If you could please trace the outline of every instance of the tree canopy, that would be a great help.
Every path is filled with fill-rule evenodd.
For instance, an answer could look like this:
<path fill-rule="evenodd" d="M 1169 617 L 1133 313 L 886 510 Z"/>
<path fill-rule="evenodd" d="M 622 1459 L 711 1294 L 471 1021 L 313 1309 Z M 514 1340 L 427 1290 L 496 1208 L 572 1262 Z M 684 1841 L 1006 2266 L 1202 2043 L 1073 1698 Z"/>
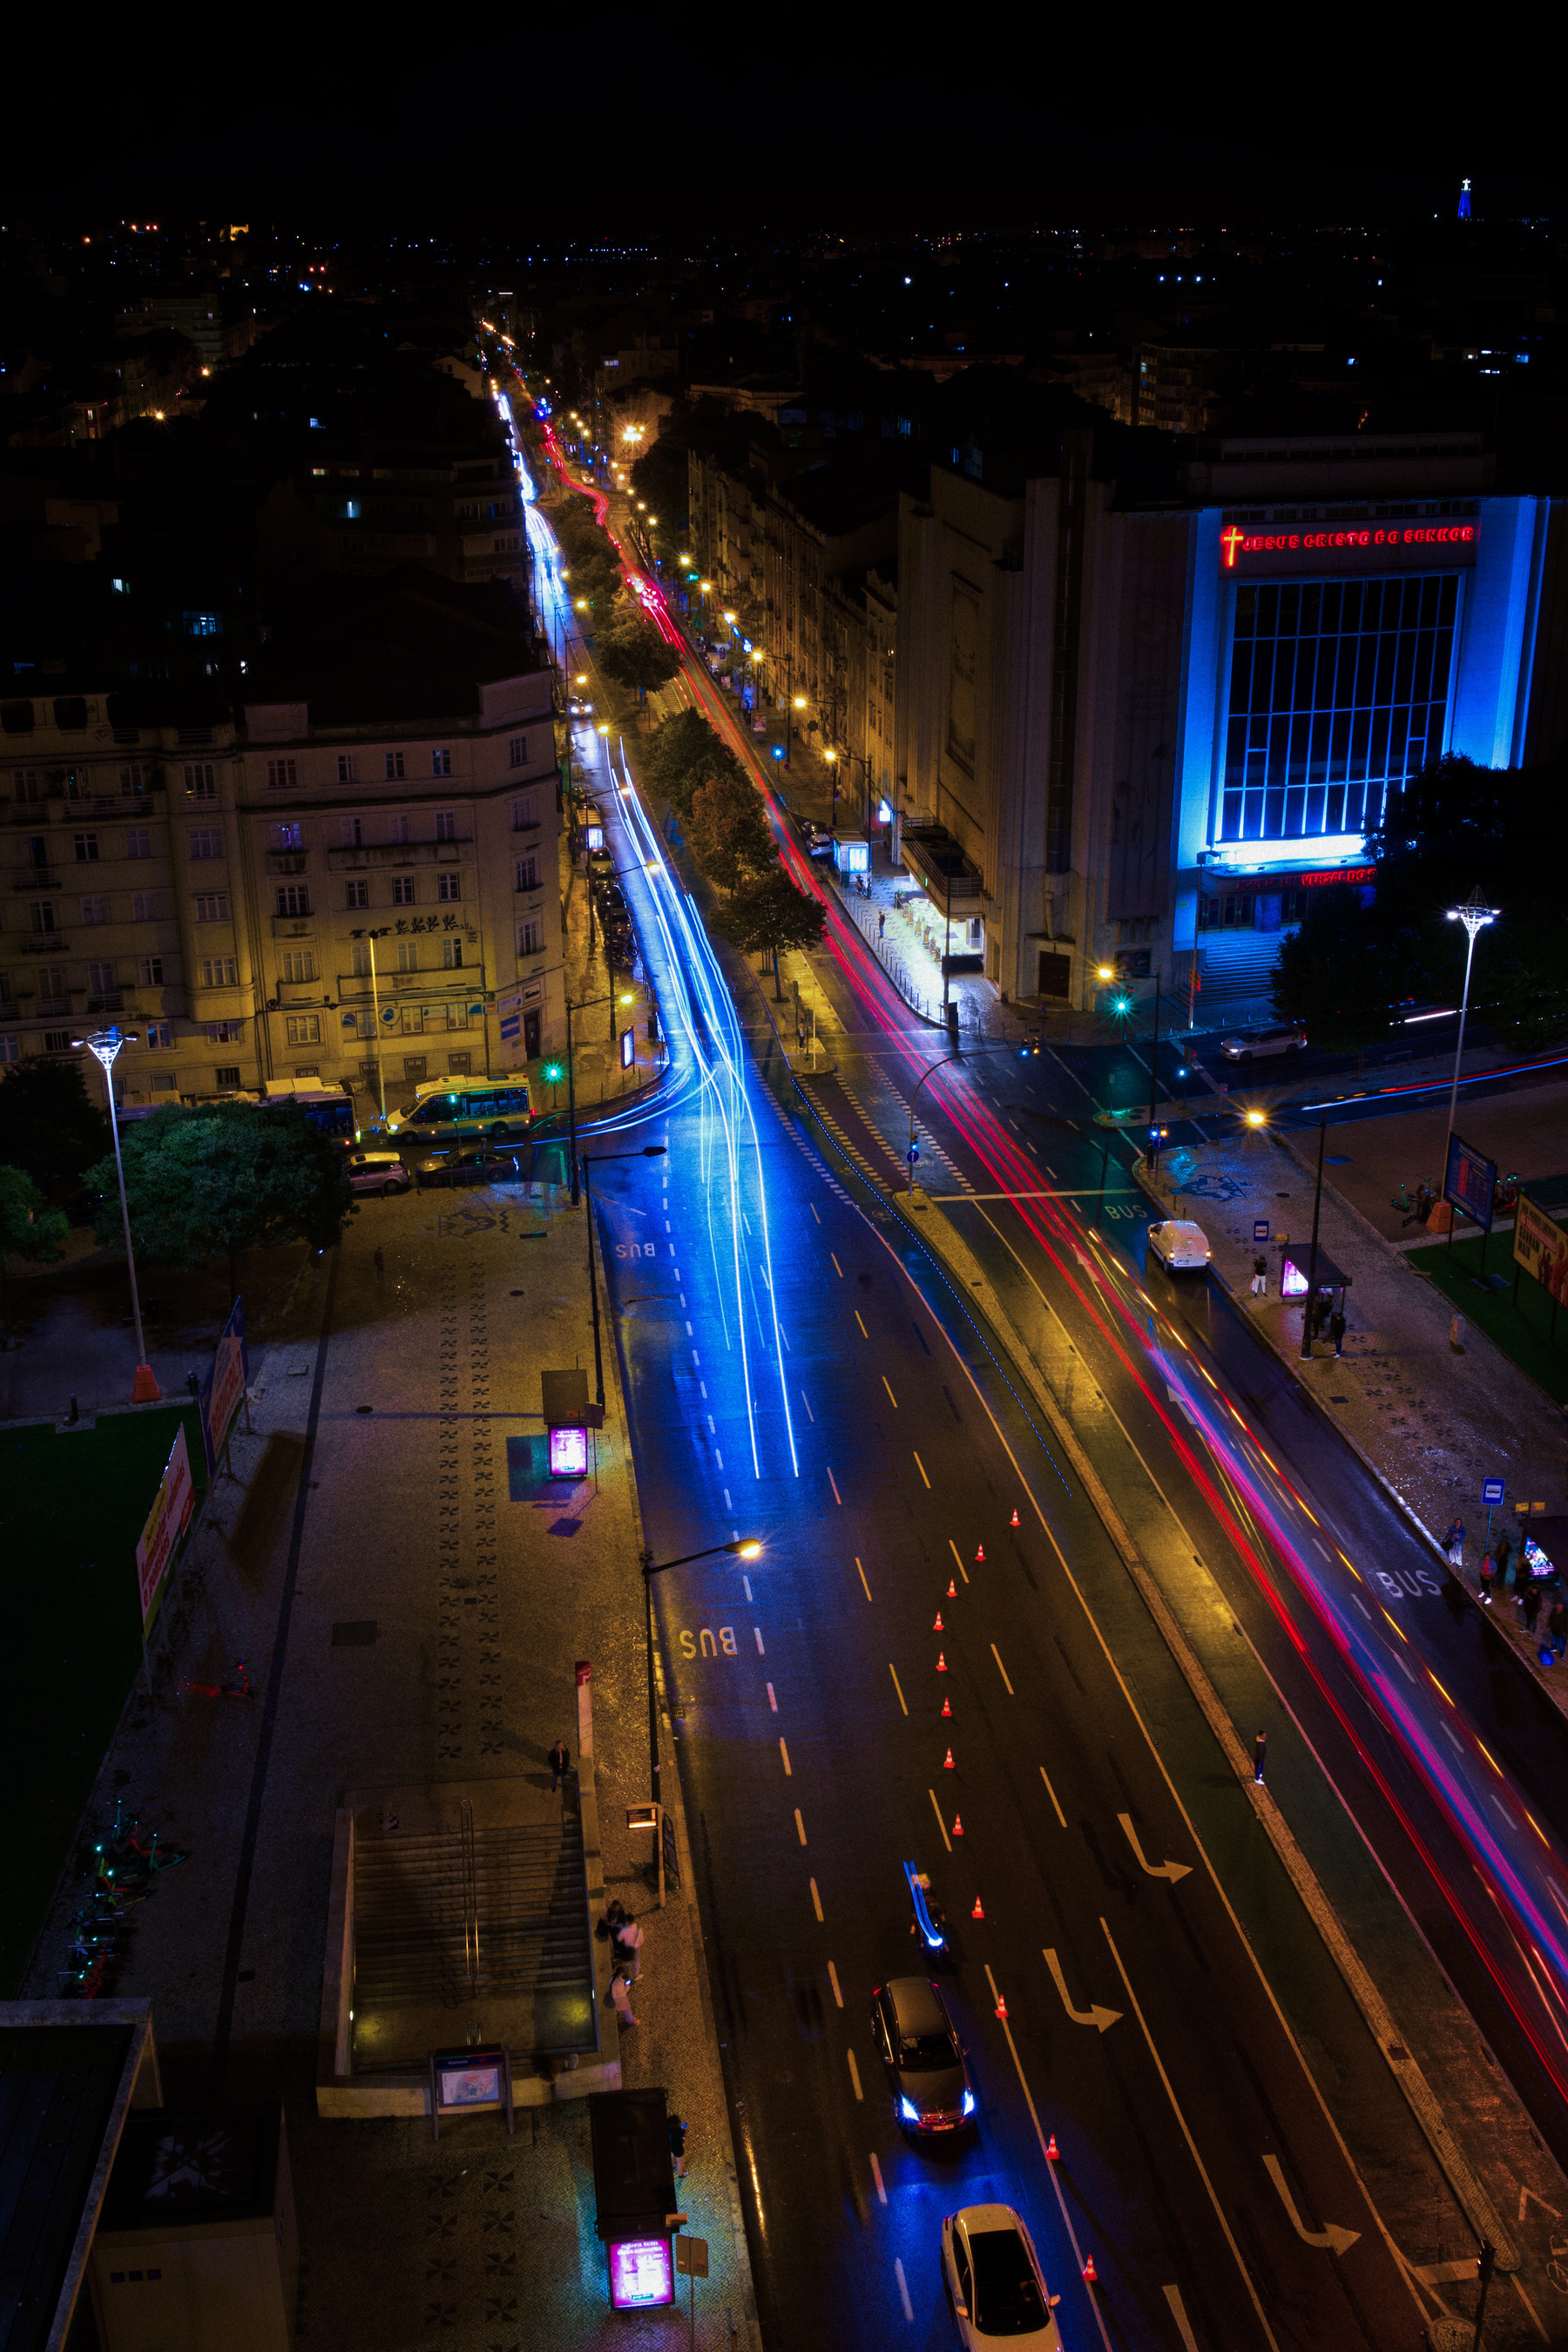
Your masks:
<path fill-rule="evenodd" d="M 775 1000 L 779 995 L 777 955 L 783 950 L 811 948 L 821 940 L 826 919 L 823 905 L 801 892 L 780 865 L 742 885 L 710 919 L 710 928 L 742 951 L 770 954 L 773 961 Z"/>
<path fill-rule="evenodd" d="M 133 1248 L 151 1261 L 191 1269 L 226 1256 L 233 1283 L 239 1255 L 246 1249 L 302 1240 L 317 1250 L 335 1244 L 353 1203 L 342 1152 L 291 1104 L 269 1110 L 241 1102 L 166 1107 L 122 1134 L 121 1148 Z M 110 1244 L 121 1237 L 114 1165 L 110 1158 L 88 1171 L 87 1180 L 106 1194 L 96 1229 L 100 1241 Z"/>
<path fill-rule="evenodd" d="M 739 760 L 722 742 L 710 723 L 695 709 L 684 709 L 663 720 L 648 740 L 642 765 L 650 787 L 668 800 L 684 824 L 690 820 L 694 793 L 700 784 L 713 777 L 742 775 Z"/>
<path fill-rule="evenodd" d="M 690 850 L 711 881 L 728 892 L 733 892 L 745 875 L 765 872 L 778 854 L 760 794 L 739 770 L 715 776 L 699 785 L 693 793 L 688 835 Z"/>
<path fill-rule="evenodd" d="M 25 1171 L 46 1195 L 62 1196 L 111 1144 L 106 1110 L 96 1108 L 88 1094 L 80 1068 L 74 1063 L 34 1057 L 12 1066 L 0 1083 L 0 1163 Z"/>
<path fill-rule="evenodd" d="M 1361 890 L 1349 885 L 1313 889 L 1300 929 L 1283 938 L 1274 974 L 1273 1001 L 1283 1019 L 1302 1023 L 1312 1045 L 1332 1052 L 1363 1054 L 1390 1034 L 1395 1003 L 1409 996 L 1410 944 L 1384 906 L 1363 904 Z"/>
<path fill-rule="evenodd" d="M 639 696 L 667 684 L 677 675 L 680 666 L 679 651 L 667 643 L 656 627 L 640 618 L 627 617 L 598 640 L 597 656 L 600 668 L 613 682 L 637 688 Z"/>

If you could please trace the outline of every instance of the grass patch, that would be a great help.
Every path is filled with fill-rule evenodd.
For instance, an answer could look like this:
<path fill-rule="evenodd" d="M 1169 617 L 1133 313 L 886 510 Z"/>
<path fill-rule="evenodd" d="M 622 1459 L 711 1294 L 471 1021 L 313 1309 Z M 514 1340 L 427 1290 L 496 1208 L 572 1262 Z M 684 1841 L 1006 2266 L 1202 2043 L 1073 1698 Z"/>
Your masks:
<path fill-rule="evenodd" d="M 0 1718 L 5 1722 L 13 1843 L 6 1902 L 0 1913 L 0 1991 L 13 1997 L 142 1658 L 134 1549 L 182 1420 L 199 1507 L 207 1478 L 195 1405 L 109 1416 L 91 1428 L 62 1434 L 48 1425 L 0 1432 L 0 1558 L 5 1561 L 6 1637 L 0 1661 Z"/>
<path fill-rule="evenodd" d="M 1568 1311 L 1557 1311 L 1555 1339 L 1552 1338 L 1552 1303 L 1546 1292 L 1527 1274 L 1520 1272 L 1517 1310 L 1513 1303 L 1513 1276 L 1517 1270 L 1511 1256 L 1511 1234 L 1498 1234 L 1485 1243 L 1486 1272 L 1504 1276 L 1509 1286 L 1501 1290 L 1477 1286 L 1481 1272 L 1483 1237 L 1475 1234 L 1407 1253 L 1410 1265 L 1431 1277 L 1452 1303 L 1558 1403 L 1568 1403 Z"/>

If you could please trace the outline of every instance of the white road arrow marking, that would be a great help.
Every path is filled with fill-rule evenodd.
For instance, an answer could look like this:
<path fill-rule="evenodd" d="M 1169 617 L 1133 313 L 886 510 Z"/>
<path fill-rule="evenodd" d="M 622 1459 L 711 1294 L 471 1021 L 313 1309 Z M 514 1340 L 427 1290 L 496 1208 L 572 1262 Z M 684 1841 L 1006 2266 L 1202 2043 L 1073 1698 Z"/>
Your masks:
<path fill-rule="evenodd" d="M 1310 2245 L 1341 2255 L 1357 2242 L 1361 2233 L 1331 2223 L 1321 2231 L 1310 2231 L 1303 2223 L 1285 2179 L 1279 2159 L 1271 2154 L 1265 2154 L 1263 2162 L 1277 2189 L 1291 2224 L 1301 2240 Z"/>
<path fill-rule="evenodd" d="M 1184 1875 L 1190 1874 L 1192 1866 L 1168 1861 L 1157 1865 L 1151 1863 L 1145 1857 L 1130 1815 L 1124 1812 L 1117 1816 L 1141 1867 L 1147 1874 L 1164 1879 L 1173 1885 Z"/>
<path fill-rule="evenodd" d="M 1086 2011 L 1076 2009 L 1069 1997 L 1056 1949 L 1044 1947 L 1044 1956 L 1068 2015 L 1073 2021 L 1084 2026 L 1092 2026 L 1102 2034 L 1122 2013 L 1096 2004 Z"/>
<path fill-rule="evenodd" d="M 1171 1401 L 1199 1433 L 1206 1435 L 1206 1431 L 1195 1409 L 1187 1397 L 1172 1383 L 1167 1381 L 1167 1392 Z"/>

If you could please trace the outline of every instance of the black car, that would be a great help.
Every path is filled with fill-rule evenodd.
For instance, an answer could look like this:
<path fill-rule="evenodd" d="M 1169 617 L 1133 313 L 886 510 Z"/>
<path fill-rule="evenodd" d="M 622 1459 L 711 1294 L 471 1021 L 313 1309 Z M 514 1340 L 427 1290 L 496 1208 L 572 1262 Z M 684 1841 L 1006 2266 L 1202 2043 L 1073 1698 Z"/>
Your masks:
<path fill-rule="evenodd" d="M 479 1149 L 458 1153 L 437 1155 L 417 1162 L 415 1180 L 421 1190 L 427 1187 L 487 1184 L 518 1176 L 520 1164 L 515 1154 L 499 1154 L 492 1150 Z"/>
<path fill-rule="evenodd" d="M 923 1977 L 894 1978 L 872 1995 L 872 2034 L 890 2077 L 902 2125 L 921 2134 L 947 2133 L 963 2128 L 974 2113 L 975 2100 L 961 2047 L 939 1987 Z"/>

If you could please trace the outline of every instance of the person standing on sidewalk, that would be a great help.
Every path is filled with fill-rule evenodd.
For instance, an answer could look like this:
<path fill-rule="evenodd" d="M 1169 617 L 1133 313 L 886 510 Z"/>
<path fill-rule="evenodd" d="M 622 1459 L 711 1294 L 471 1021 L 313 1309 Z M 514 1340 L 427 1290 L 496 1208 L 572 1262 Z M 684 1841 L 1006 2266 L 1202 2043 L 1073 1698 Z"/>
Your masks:
<path fill-rule="evenodd" d="M 1479 1596 L 1483 1606 L 1491 1606 L 1494 1596 L 1495 1565 L 1490 1556 L 1483 1554 L 1479 1570 Z"/>
<path fill-rule="evenodd" d="M 570 1754 L 564 1743 L 559 1739 L 549 1752 L 547 1759 L 552 1772 L 552 1793 L 555 1793 L 570 1769 Z"/>
<path fill-rule="evenodd" d="M 1541 1609 L 1542 1597 L 1541 1585 L 1532 1579 L 1521 1597 L 1521 1602 L 1525 1628 L 1528 1633 L 1533 1636 Z"/>
<path fill-rule="evenodd" d="M 1445 1549 L 1449 1563 L 1457 1571 L 1462 1569 L 1464 1556 L 1465 1530 L 1462 1523 L 1457 1518 L 1450 1523 L 1444 1539 Z"/>
<path fill-rule="evenodd" d="M 1261 1252 L 1255 1256 L 1251 1286 L 1251 1296 L 1268 1297 L 1268 1260 Z"/>
<path fill-rule="evenodd" d="M 1346 1318 L 1342 1309 L 1336 1309 L 1330 1320 L 1330 1333 L 1336 1360 L 1342 1356 L 1342 1349 L 1346 1328 Z"/>
<path fill-rule="evenodd" d="M 619 2022 L 623 2029 L 636 2026 L 637 2021 L 632 2012 L 627 1987 L 618 1969 L 612 1976 L 609 1990 L 611 2002 L 616 2010 Z"/>

